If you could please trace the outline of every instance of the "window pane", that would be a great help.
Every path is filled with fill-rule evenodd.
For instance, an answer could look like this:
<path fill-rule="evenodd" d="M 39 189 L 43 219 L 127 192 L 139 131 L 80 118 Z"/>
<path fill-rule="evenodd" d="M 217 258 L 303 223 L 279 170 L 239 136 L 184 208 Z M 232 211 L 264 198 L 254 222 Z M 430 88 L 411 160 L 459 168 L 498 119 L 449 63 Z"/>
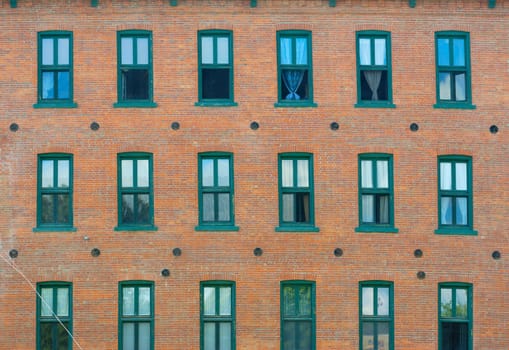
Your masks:
<path fill-rule="evenodd" d="M 149 86 L 149 73 L 147 69 L 129 69 L 125 70 L 122 70 L 122 100 L 146 100 L 150 97 L 148 96 Z"/>
<path fill-rule="evenodd" d="M 202 99 L 230 99 L 230 68 L 212 68 L 208 69 L 202 68 Z"/>
<path fill-rule="evenodd" d="M 371 40 L 367 38 L 360 38 L 359 41 L 359 56 L 360 64 L 363 65 L 371 65 L 371 48 L 370 44 Z"/>
<path fill-rule="evenodd" d="M 69 339 L 69 335 L 66 329 L 64 328 L 68 328 L 68 323 L 66 322 L 62 324 L 64 325 L 58 324 L 56 325 L 57 329 L 57 333 L 56 348 L 58 350 L 68 350 L 69 348 L 69 344 L 70 340 Z"/>
<path fill-rule="evenodd" d="M 455 77 L 455 87 L 456 101 L 466 101 L 466 82 L 465 73 L 460 73 L 462 74 L 456 74 Z"/>
<path fill-rule="evenodd" d="M 307 286 L 302 286 L 300 287 L 299 288 L 299 315 L 304 316 L 311 316 L 311 287 Z"/>
<path fill-rule="evenodd" d="M 294 194 L 284 194 L 282 195 L 283 217 L 283 221 L 286 222 L 294 222 L 295 218 L 294 213 L 295 213 L 294 206 Z"/>
<path fill-rule="evenodd" d="M 281 172 L 282 170 L 282 186 L 285 187 L 293 187 L 294 183 L 293 178 L 293 160 L 285 159 L 281 162 L 282 167 Z"/>
<path fill-rule="evenodd" d="M 390 214 L 389 205 L 389 196 L 387 195 L 379 195 L 378 197 L 377 195 L 378 201 L 378 218 L 377 223 L 382 224 L 388 224 L 389 222 L 389 212 Z"/>
<path fill-rule="evenodd" d="M 217 40 L 217 63 L 220 64 L 228 64 L 229 62 L 229 39 L 226 37 L 218 37 Z"/>
<path fill-rule="evenodd" d="M 389 188 L 389 182 L 388 175 L 389 177 L 388 168 L 388 164 L 389 162 L 385 160 L 384 161 L 378 160 L 377 162 L 376 160 L 377 170 L 377 188 Z"/>
<path fill-rule="evenodd" d="M 134 185 L 133 172 L 133 160 L 122 160 L 121 163 L 121 187 L 133 187 Z"/>
<path fill-rule="evenodd" d="M 50 72 L 43 72 L 42 75 L 42 98 L 45 99 L 51 99 L 55 97 L 55 91 L 54 72 L 52 71 Z"/>
<path fill-rule="evenodd" d="M 129 65 L 134 63 L 133 58 L 133 38 L 131 37 L 124 37 L 122 38 L 121 39 L 121 64 L 129 64 Z"/>
<path fill-rule="evenodd" d="M 362 349 L 376 349 L 375 345 L 374 330 L 374 323 L 370 322 L 363 322 L 362 329 Z"/>
<path fill-rule="evenodd" d="M 383 66 L 387 65 L 386 43 L 386 38 L 379 38 L 374 40 L 375 48 L 375 65 L 383 65 Z"/>
<path fill-rule="evenodd" d="M 214 208 L 214 194 L 212 193 L 204 193 L 203 196 L 203 209 L 202 207 L 203 215 L 203 221 L 215 221 Z"/>
<path fill-rule="evenodd" d="M 69 289 L 67 288 L 58 288 L 57 291 L 57 315 L 60 316 L 68 316 L 69 314 Z"/>
<path fill-rule="evenodd" d="M 215 307 L 216 303 L 215 299 L 216 300 L 215 296 L 216 296 L 214 287 L 205 287 L 203 288 L 204 298 L 204 302 L 203 300 L 204 308 L 204 315 L 216 315 L 216 309 Z"/>
<path fill-rule="evenodd" d="M 205 323 L 204 324 L 204 350 L 216 350 L 215 345 L 215 323 L 207 322 Z"/>
<path fill-rule="evenodd" d="M 221 193 L 219 194 L 218 195 L 218 221 L 229 221 L 230 219 L 230 194 L 228 193 Z"/>
<path fill-rule="evenodd" d="M 467 225 L 468 223 L 468 215 L 467 202 L 467 198 L 465 197 L 460 197 L 456 198 L 456 224 L 459 225 Z"/>
<path fill-rule="evenodd" d="M 289 38 L 280 38 L 280 56 L 281 64 L 292 64 L 292 40 Z"/>
<path fill-rule="evenodd" d="M 283 346 L 283 350 L 296 350 L 298 346 L 296 338 L 298 330 L 297 329 L 297 322 L 285 321 L 283 327 L 283 337 L 284 341 Z"/>
<path fill-rule="evenodd" d="M 361 187 L 364 188 L 373 188 L 373 184 L 372 173 L 373 173 L 372 168 L 372 161 L 370 160 L 362 160 L 361 163 Z"/>
<path fill-rule="evenodd" d="M 40 324 L 40 349 L 43 350 L 54 350 L 52 349 L 53 339 L 53 333 L 52 328 L 53 330 L 54 323 L 47 323 L 45 322 Z"/>
<path fill-rule="evenodd" d="M 374 315 L 374 288 L 370 287 L 363 287 L 362 290 L 362 315 Z"/>
<path fill-rule="evenodd" d="M 229 164 L 229 159 L 218 159 L 217 161 L 218 173 L 218 186 L 228 186 L 230 185 L 230 181 L 229 177 L 230 173 Z"/>
<path fill-rule="evenodd" d="M 58 160 L 57 164 L 58 170 L 58 185 L 56 185 L 60 188 L 68 188 L 69 186 L 69 177 L 70 173 L 69 168 L 69 160 Z"/>
<path fill-rule="evenodd" d="M 54 196 L 52 195 L 42 195 L 41 202 L 42 206 L 41 215 L 41 221 L 43 224 L 46 223 L 53 223 L 55 222 L 54 213 Z"/>
<path fill-rule="evenodd" d="M 141 159 L 137 160 L 137 187 L 149 187 L 149 160 L 147 159 Z"/>
<path fill-rule="evenodd" d="M 374 213 L 374 202 L 375 196 L 373 195 L 362 195 L 362 222 L 365 223 L 371 223 L 375 222 Z"/>
<path fill-rule="evenodd" d="M 296 38 L 296 64 L 301 65 L 307 65 L 307 38 Z"/>
<path fill-rule="evenodd" d="M 212 159 L 202 159 L 202 186 L 214 186 L 214 160 Z"/>
<path fill-rule="evenodd" d="M 440 297 L 441 303 L 441 309 L 440 313 L 442 317 L 452 317 L 452 289 L 448 288 L 441 288 L 441 293 Z"/>
<path fill-rule="evenodd" d="M 70 98 L 70 75 L 68 71 L 57 72 L 58 86 L 58 98 L 61 99 L 66 99 Z"/>
<path fill-rule="evenodd" d="M 295 211 L 296 215 L 295 222 L 309 222 L 310 217 L 309 212 L 310 197 L 308 193 L 296 193 L 295 196 L 296 202 L 295 200 L 296 209 Z"/>
<path fill-rule="evenodd" d="M 451 73 L 439 73 L 439 90 L 440 100 L 451 100 Z"/>
<path fill-rule="evenodd" d="M 441 197 L 441 224 L 449 225 L 452 224 L 452 197 L 447 197 L 443 196 L 445 197 Z"/>
<path fill-rule="evenodd" d="M 438 62 L 439 66 L 449 66 L 450 64 L 449 42 L 449 39 L 441 38 L 437 40 L 438 48 Z"/>
<path fill-rule="evenodd" d="M 220 343 L 219 350 L 230 350 L 231 348 L 231 324 L 229 323 L 224 322 L 219 324 L 220 339 Z"/>
<path fill-rule="evenodd" d="M 456 66 L 465 66 L 465 40 L 463 39 L 455 38 L 457 39 L 453 39 L 453 48 L 454 56 L 453 65 Z"/>
<path fill-rule="evenodd" d="M 442 342 L 440 350 L 468 350 L 469 348 L 468 323 L 464 322 L 442 322 Z"/>
<path fill-rule="evenodd" d="M 67 38 L 59 38 L 58 41 L 58 64 L 61 65 L 68 65 L 69 63 L 69 39 Z"/>
<path fill-rule="evenodd" d="M 143 65 L 149 64 L 149 42 L 148 38 L 137 38 L 137 64 L 145 64 Z"/>
<path fill-rule="evenodd" d="M 389 309 L 390 305 L 389 296 L 389 288 L 378 288 L 377 290 L 378 294 L 377 307 L 377 315 L 381 316 L 385 316 L 389 315 Z"/>
<path fill-rule="evenodd" d="M 42 64 L 45 65 L 53 65 L 54 63 L 54 40 L 49 38 L 45 39 L 42 39 Z"/>
<path fill-rule="evenodd" d="M 380 322 L 378 323 L 377 324 L 377 332 L 378 338 L 377 340 L 378 344 L 378 348 L 376 349 L 389 349 L 391 348 L 389 342 L 389 323 L 387 322 Z"/>
<path fill-rule="evenodd" d="M 135 350 L 135 338 L 134 323 L 124 323 L 123 326 L 123 350 Z"/>
<path fill-rule="evenodd" d="M 297 308 L 295 302 L 295 290 L 294 288 L 289 286 L 285 286 L 283 289 L 284 309 L 284 315 L 287 316 L 297 315 Z"/>
<path fill-rule="evenodd" d="M 468 316 L 467 303 L 468 299 L 467 294 L 467 290 L 465 289 L 456 289 L 456 317 L 462 317 L 466 318 Z"/>
<path fill-rule="evenodd" d="M 451 190 L 452 188 L 452 166 L 450 162 L 441 162 L 440 165 L 440 189 L 443 190 Z"/>
<path fill-rule="evenodd" d="M 296 330 L 296 339 L 295 350 L 307 350 L 311 349 L 312 326 L 312 323 L 308 321 L 302 321 L 300 322 L 296 322 L 297 329 Z"/>
<path fill-rule="evenodd" d="M 148 287 L 141 287 L 139 288 L 138 289 L 139 296 L 138 303 L 139 301 L 138 308 L 138 315 L 142 315 L 146 316 L 151 314 L 150 305 L 151 305 L 150 294 L 150 288 Z"/>
<path fill-rule="evenodd" d="M 54 187 L 54 161 L 52 160 L 42 160 L 41 165 L 42 163 L 42 178 L 41 180 L 42 184 L 42 188 L 50 188 Z"/>
<path fill-rule="evenodd" d="M 467 163 L 456 163 L 455 166 L 456 176 L 455 181 L 456 179 L 456 190 L 467 190 Z"/>
<path fill-rule="evenodd" d="M 149 195 L 147 194 L 139 194 L 137 197 L 137 210 L 138 208 L 137 215 L 137 223 L 144 224 L 149 224 L 151 220 L 150 219 L 150 208 Z"/>
<path fill-rule="evenodd" d="M 298 160 L 297 161 L 297 186 L 300 187 L 309 187 L 309 161 L 306 159 L 300 159 Z"/>
<path fill-rule="evenodd" d="M 202 58 L 201 63 L 204 64 L 212 64 L 214 63 L 213 58 L 213 37 L 207 36 L 202 36 L 201 41 L 201 54 Z"/>
<path fill-rule="evenodd" d="M 57 202 L 57 212 L 56 223 L 65 224 L 69 223 L 70 216 L 69 195 L 67 194 L 59 194 L 56 196 Z"/>
<path fill-rule="evenodd" d="M 135 218 L 134 216 L 135 210 L 134 199 L 134 195 L 130 194 L 126 194 L 128 195 L 122 195 L 122 223 L 126 224 L 135 222 Z"/>
<path fill-rule="evenodd" d="M 53 288 L 41 288 L 41 316 L 53 316 Z"/>
<path fill-rule="evenodd" d="M 134 304 L 134 287 L 124 287 L 123 290 L 123 294 L 122 315 L 127 316 L 131 315 L 135 315 Z"/>
<path fill-rule="evenodd" d="M 219 288 L 220 298 L 220 303 L 219 308 L 220 306 L 219 314 L 222 315 L 231 315 L 231 288 L 229 287 L 221 287 Z"/>
<path fill-rule="evenodd" d="M 136 350 L 150 350 L 150 323 L 144 322 L 138 324 L 138 349 Z"/>

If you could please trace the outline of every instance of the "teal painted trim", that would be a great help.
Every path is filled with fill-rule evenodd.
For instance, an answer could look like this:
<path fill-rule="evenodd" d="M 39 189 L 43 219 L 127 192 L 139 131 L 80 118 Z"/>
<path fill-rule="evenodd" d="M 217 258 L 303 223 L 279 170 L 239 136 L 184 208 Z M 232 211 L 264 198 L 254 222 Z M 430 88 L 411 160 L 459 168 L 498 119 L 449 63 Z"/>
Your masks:
<path fill-rule="evenodd" d="M 443 282 L 438 284 L 438 299 L 437 306 L 438 328 L 438 350 L 443 350 L 442 343 L 442 324 L 450 322 L 452 323 L 459 322 L 468 323 L 468 350 L 473 350 L 473 284 L 461 282 Z M 456 315 L 456 304 L 457 290 L 465 290 L 467 295 L 467 317 L 461 317 Z M 442 302 L 442 289 L 451 289 L 451 316 L 446 317 L 442 316 L 441 308 Z"/>
<path fill-rule="evenodd" d="M 257 0 L 251 0 L 250 3 L 250 7 L 253 8 L 257 7 Z"/>
<path fill-rule="evenodd" d="M 329 7 L 336 7 L 336 0 L 329 0 Z"/>
<path fill-rule="evenodd" d="M 440 102 L 433 105 L 433 108 L 438 109 L 465 109 L 472 110 L 476 109 L 476 105 L 473 105 L 469 103 L 459 102 Z"/>
<path fill-rule="evenodd" d="M 474 236 L 478 235 L 478 231 L 467 228 L 456 227 L 454 227 L 449 228 L 440 228 L 435 230 L 434 232 L 435 234 L 448 235 L 467 235 Z"/>
<path fill-rule="evenodd" d="M 120 225 L 122 226 L 118 226 L 114 227 L 114 231 L 158 231 L 158 227 L 156 226 L 145 226 L 141 225 L 137 226 L 133 225 L 132 226 L 128 225 Z"/>
<path fill-rule="evenodd" d="M 39 103 L 33 104 L 33 108 L 37 109 L 52 108 L 77 108 L 78 104 L 74 102 L 61 102 L 63 103 L 55 102 L 48 102 L 40 101 Z"/>
<path fill-rule="evenodd" d="M 415 8 L 416 6 L 416 0 L 409 0 L 409 7 L 411 8 Z"/>
<path fill-rule="evenodd" d="M 374 233 L 378 232 L 381 233 L 398 233 L 400 229 L 393 227 L 384 227 L 372 226 L 364 225 L 355 228 L 355 232 Z"/>
<path fill-rule="evenodd" d="M 353 106 L 356 108 L 396 108 L 396 105 L 392 103 L 388 102 L 386 103 L 378 101 L 374 102 L 364 101 L 360 101 Z"/>
<path fill-rule="evenodd" d="M 13 8 L 17 8 L 17 0 L 10 0 L 10 7 Z"/>
<path fill-rule="evenodd" d="M 114 109 L 115 108 L 154 108 L 158 107 L 157 103 L 148 101 L 138 101 L 140 102 L 134 101 L 127 101 L 125 102 L 117 102 L 113 104 Z"/>
<path fill-rule="evenodd" d="M 239 227 L 237 226 L 231 225 L 233 226 L 225 225 L 200 225 L 195 227 L 195 231 L 239 231 Z"/>
<path fill-rule="evenodd" d="M 319 227 L 311 226 L 293 226 L 289 225 L 287 226 L 279 226 L 275 228 L 275 232 L 318 232 L 320 231 Z"/>
<path fill-rule="evenodd" d="M 488 8 L 495 8 L 496 6 L 496 0 L 488 0 Z"/>
<path fill-rule="evenodd" d="M 48 226 L 42 226 L 40 227 L 36 227 L 31 230 L 34 232 L 76 232 L 77 230 L 77 228 L 76 227 L 72 227 Z"/>
<path fill-rule="evenodd" d="M 317 104 L 313 102 L 285 102 L 279 101 L 281 102 L 274 103 L 274 107 L 279 108 L 292 108 L 307 107 L 311 107 L 313 108 L 318 107 L 318 104 Z"/>
<path fill-rule="evenodd" d="M 91 7 L 98 7 L 99 1 L 100 0 L 91 0 Z"/>
<path fill-rule="evenodd" d="M 209 101 L 205 100 L 205 101 L 195 103 L 195 106 L 200 107 L 234 107 L 238 106 L 238 103 L 234 102 L 227 101 L 221 102 L 223 101 Z"/>
<path fill-rule="evenodd" d="M 170 6 L 176 7 L 177 5 L 178 7 L 178 0 L 170 0 Z"/>

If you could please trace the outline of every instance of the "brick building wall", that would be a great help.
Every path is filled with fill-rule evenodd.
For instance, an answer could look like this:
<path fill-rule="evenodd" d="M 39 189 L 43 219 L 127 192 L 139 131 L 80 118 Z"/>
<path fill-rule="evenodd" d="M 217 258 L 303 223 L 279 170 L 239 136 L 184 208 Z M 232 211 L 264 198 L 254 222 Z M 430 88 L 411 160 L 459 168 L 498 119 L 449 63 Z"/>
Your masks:
<path fill-rule="evenodd" d="M 446 281 L 473 284 L 473 350 L 509 349 L 509 287 L 508 266 L 509 236 L 503 220 L 509 216 L 507 109 L 509 102 L 509 0 L 499 0 L 492 9 L 486 1 L 418 1 L 413 9 L 406 0 L 338 1 L 335 7 L 325 0 L 259 0 L 254 8 L 249 1 L 180 0 L 174 7 L 167 1 L 100 1 L 96 8 L 87 1 L 19 1 L 14 9 L 8 0 L 0 0 L 0 308 L 0 349 L 34 349 L 36 345 L 36 296 L 22 274 L 34 284 L 47 281 L 73 282 L 73 334 L 81 349 L 118 349 L 118 281 L 143 280 L 154 281 L 154 349 L 200 349 L 200 281 L 227 280 L 236 283 L 236 349 L 280 349 L 280 281 L 303 280 L 316 282 L 316 349 L 359 349 L 359 282 L 381 280 L 394 283 L 394 349 L 438 350 L 438 284 Z M 316 232 L 278 232 L 278 153 L 305 152 L 313 154 Z M 436 235 L 437 224 L 437 156 L 453 154 L 471 156 L 473 176 L 473 226 L 478 235 Z M 198 223 L 198 153 L 216 151 L 233 153 L 235 220 L 238 231 L 196 231 Z M 52 152 L 73 154 L 73 222 L 76 232 L 35 232 L 37 212 L 37 155 Z M 73 32 L 74 98 L 78 108 L 33 108 L 37 100 L 37 33 L 53 29 Z M 153 153 L 154 223 L 158 231 L 118 231 L 117 154 L 124 152 Z M 233 36 L 235 107 L 195 107 L 198 98 L 197 31 L 207 29 L 232 30 Z M 355 232 L 359 224 L 358 155 L 364 152 L 393 154 L 394 224 L 399 233 Z M 117 98 L 117 31 L 131 29 L 152 31 L 153 99 L 157 108 L 113 108 Z M 280 30 L 306 30 L 312 32 L 313 88 L 315 107 L 275 107 L 278 97 L 276 32 Z M 472 103 L 476 109 L 436 108 L 435 32 L 451 30 L 470 33 Z M 363 30 L 388 31 L 391 37 L 393 108 L 358 108 L 357 104 L 356 32 Z M 100 248 L 100 257 L 91 256 L 91 249 Z M 179 247 L 183 255 L 174 257 L 172 249 Z M 256 247 L 263 248 L 262 256 L 252 254 Z M 422 249 L 423 257 L 415 258 L 415 249 Z M 334 249 L 341 248 L 344 255 L 335 257 Z M 20 254 L 15 258 L 8 257 L 13 248 Z M 418 270 L 426 273 L 424 280 L 416 277 Z M 20 126 L 16 132 L 9 130 L 13 122 Z M 410 131 L 411 123 L 419 124 L 418 131 Z M 99 130 L 90 129 L 91 122 L 99 123 Z M 339 130 L 331 130 L 331 122 L 339 123 Z M 501 252 L 501 259 L 492 258 L 493 251 Z M 170 277 L 161 276 L 162 269 L 170 270 Z M 257 130 L 250 128 L 252 122 L 260 123 Z M 498 133 L 490 132 L 490 126 L 498 126 Z M 178 121 L 178 131 L 170 126 Z"/>

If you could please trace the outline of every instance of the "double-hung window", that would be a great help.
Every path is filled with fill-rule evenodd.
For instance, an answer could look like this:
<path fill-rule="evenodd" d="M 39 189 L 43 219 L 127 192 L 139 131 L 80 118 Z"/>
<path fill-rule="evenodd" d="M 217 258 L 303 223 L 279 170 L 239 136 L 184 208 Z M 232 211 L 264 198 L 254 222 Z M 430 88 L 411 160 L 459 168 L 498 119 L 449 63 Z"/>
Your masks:
<path fill-rule="evenodd" d="M 281 350 L 314 350 L 316 347 L 316 322 L 315 299 L 315 282 L 309 281 L 281 281 Z"/>
<path fill-rule="evenodd" d="M 451 233 L 476 234 L 477 232 L 473 230 L 472 177 L 472 162 L 471 157 L 465 156 L 440 156 L 438 159 L 438 179 L 439 177 L 438 191 L 439 226 L 435 233 Z"/>
<path fill-rule="evenodd" d="M 65 31 L 38 32 L 38 103 L 33 106 L 37 108 L 52 107 L 74 107 L 78 106 L 73 102 L 73 46 L 72 33 Z"/>
<path fill-rule="evenodd" d="M 72 284 L 65 282 L 43 282 L 37 284 L 37 346 L 37 350 L 72 350 Z"/>
<path fill-rule="evenodd" d="M 435 35 L 436 57 L 437 104 L 434 106 L 440 108 L 464 108 L 471 109 L 476 107 L 472 105 L 471 92 L 470 52 L 469 43 L 469 33 L 463 32 L 437 32 Z"/>
<path fill-rule="evenodd" d="M 200 283 L 201 309 L 201 335 L 200 350 L 235 350 L 236 346 L 235 337 L 235 286 L 234 282 L 224 281 L 209 281 Z"/>
<path fill-rule="evenodd" d="M 315 227 L 314 212 L 313 155 L 306 153 L 284 153 L 279 155 L 279 227 L 276 228 L 277 231 L 318 231 L 318 227 Z"/>
<path fill-rule="evenodd" d="M 119 283 L 119 350 L 153 350 L 154 346 L 154 287 L 153 282 L 145 281 L 125 281 Z"/>
<path fill-rule="evenodd" d="M 473 350 L 472 333 L 472 285 L 463 283 L 441 283 L 439 286 L 439 350 Z"/>
<path fill-rule="evenodd" d="M 199 186 L 198 190 L 199 200 L 199 224 L 195 229 L 202 230 L 238 230 L 234 221 L 234 207 L 233 160 L 233 155 L 229 153 L 211 152 L 198 154 L 198 166 Z"/>
<path fill-rule="evenodd" d="M 233 54 L 232 35 L 231 31 L 209 30 L 198 32 L 198 55 L 199 100 L 198 105 L 235 105 L 233 98 Z"/>
<path fill-rule="evenodd" d="M 360 299 L 360 328 L 360 350 L 390 350 L 394 349 L 394 333 L 393 286 L 393 282 L 377 281 L 360 282 L 359 301 Z"/>
<path fill-rule="evenodd" d="M 399 232 L 394 226 L 394 215 L 392 155 L 391 154 L 363 154 L 359 155 L 359 226 L 355 231 L 362 232 Z"/>
<path fill-rule="evenodd" d="M 358 104 L 355 106 L 364 107 L 395 107 L 392 103 L 392 84 L 391 61 L 391 46 L 390 33 L 381 31 L 362 31 L 357 33 L 357 70 Z"/>
<path fill-rule="evenodd" d="M 42 154 L 38 156 L 37 217 L 37 226 L 33 231 L 42 231 L 49 230 L 74 231 L 73 222 L 73 210 L 72 206 L 73 202 L 73 157 L 69 154 L 60 154 Z"/>
<path fill-rule="evenodd" d="M 117 63 L 118 70 L 117 74 L 118 82 L 118 102 L 114 107 L 155 107 L 156 105 L 153 101 L 153 94 L 152 89 L 153 83 L 152 60 L 152 34 L 148 31 L 131 31 L 121 31 L 117 33 L 118 47 L 118 65 Z"/>
<path fill-rule="evenodd" d="M 311 37 L 311 32 L 307 31 L 278 31 L 277 36 L 278 68 L 278 102 L 275 106 L 316 106 L 313 102 L 312 58 Z"/>
<path fill-rule="evenodd" d="M 118 225 L 117 230 L 155 230 L 154 221 L 153 196 L 153 175 L 152 154 L 148 153 L 123 153 L 118 155 L 118 201 L 119 205 L 118 214 Z"/>

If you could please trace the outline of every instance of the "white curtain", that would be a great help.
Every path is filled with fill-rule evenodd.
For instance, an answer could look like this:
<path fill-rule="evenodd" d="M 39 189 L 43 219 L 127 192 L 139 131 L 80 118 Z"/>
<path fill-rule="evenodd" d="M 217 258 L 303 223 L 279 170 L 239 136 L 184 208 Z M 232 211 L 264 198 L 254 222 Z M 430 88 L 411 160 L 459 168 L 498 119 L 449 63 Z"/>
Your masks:
<path fill-rule="evenodd" d="M 467 190 L 467 168 L 466 163 L 456 163 L 455 169 L 456 171 L 455 177 L 456 183 L 456 190 Z"/>
<path fill-rule="evenodd" d="M 373 186 L 372 173 L 372 161 L 370 160 L 364 160 L 362 161 L 361 162 L 361 184 L 362 188 L 372 188 Z"/>
<path fill-rule="evenodd" d="M 441 162 L 440 165 L 440 189 L 443 190 L 448 190 L 452 189 L 451 168 L 451 163 L 447 162 Z"/>
<path fill-rule="evenodd" d="M 308 160 L 304 159 L 300 160 L 297 160 L 297 176 L 298 174 L 297 182 L 297 186 L 300 187 L 309 187 L 309 171 Z"/>
<path fill-rule="evenodd" d="M 293 162 L 294 161 L 286 159 L 288 160 L 282 160 L 282 187 L 293 187 Z"/>
<path fill-rule="evenodd" d="M 377 188 L 387 188 L 389 187 L 388 178 L 388 161 L 377 161 Z"/>
<path fill-rule="evenodd" d="M 379 87 L 382 75 L 382 71 L 364 71 L 364 76 L 367 82 L 369 87 L 372 92 L 372 96 L 371 100 L 376 101 L 378 100 L 378 95 L 377 91 Z"/>

